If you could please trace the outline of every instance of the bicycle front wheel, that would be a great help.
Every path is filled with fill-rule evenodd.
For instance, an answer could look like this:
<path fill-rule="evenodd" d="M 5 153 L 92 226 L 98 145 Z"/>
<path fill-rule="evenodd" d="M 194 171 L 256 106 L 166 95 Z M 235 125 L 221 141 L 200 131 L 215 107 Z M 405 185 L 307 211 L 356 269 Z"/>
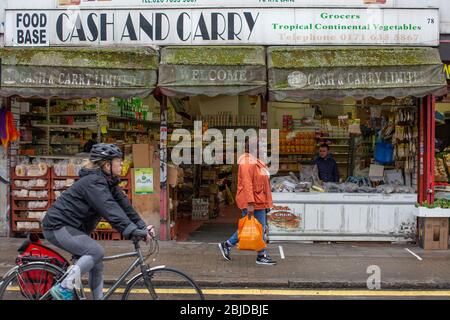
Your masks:
<path fill-rule="evenodd" d="M 48 300 L 52 299 L 49 293 L 50 288 L 63 276 L 64 272 L 60 269 L 50 264 L 44 263 L 31 263 L 19 267 L 3 280 L 0 287 L 0 300 L 39 300 L 43 299 Z"/>
<path fill-rule="evenodd" d="M 178 270 L 167 268 L 148 269 L 146 276 L 141 273 L 128 284 L 122 298 L 124 300 L 204 300 L 204 296 L 201 290 L 191 278 Z"/>

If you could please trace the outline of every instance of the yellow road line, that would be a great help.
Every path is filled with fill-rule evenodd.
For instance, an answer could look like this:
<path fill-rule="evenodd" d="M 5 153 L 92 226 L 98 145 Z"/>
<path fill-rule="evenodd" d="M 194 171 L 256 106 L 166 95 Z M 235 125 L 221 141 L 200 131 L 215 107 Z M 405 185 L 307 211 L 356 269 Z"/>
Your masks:
<path fill-rule="evenodd" d="M 414 290 L 304 290 L 286 289 L 284 290 L 278 289 L 205 289 L 202 291 L 204 295 L 241 295 L 264 296 L 317 296 L 328 297 L 332 296 L 339 297 L 450 297 L 450 290 L 426 290 L 422 291 Z M 163 288 L 165 289 L 156 289 L 156 292 L 162 294 L 196 294 L 195 290 L 191 289 L 183 289 L 179 288 L 169 289 Z M 130 293 L 137 294 L 146 294 L 149 292 L 145 289 L 135 289 Z M 17 286 L 8 288 L 8 291 L 18 291 L 21 289 Z M 119 288 L 114 292 L 120 294 L 124 292 L 124 288 Z M 91 292 L 87 287 L 84 291 Z M 105 293 L 108 289 L 104 289 Z"/>

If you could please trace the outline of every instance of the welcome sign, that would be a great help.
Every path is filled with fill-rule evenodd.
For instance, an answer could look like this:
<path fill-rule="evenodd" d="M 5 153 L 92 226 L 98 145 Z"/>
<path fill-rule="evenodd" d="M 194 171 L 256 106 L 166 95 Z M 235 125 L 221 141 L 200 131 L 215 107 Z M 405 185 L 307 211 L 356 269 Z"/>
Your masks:
<path fill-rule="evenodd" d="M 312 9 L 300 8 L 290 9 L 254 8 L 226 9 L 174 9 L 168 10 L 139 9 L 107 10 L 53 10 L 47 11 L 7 10 L 6 14 L 5 41 L 7 46 L 91 46 L 132 45 L 136 46 L 161 45 L 232 45 L 236 44 L 267 45 L 392 45 L 437 46 L 439 42 L 439 20 L 438 9 L 416 9 L 316 8 Z"/>

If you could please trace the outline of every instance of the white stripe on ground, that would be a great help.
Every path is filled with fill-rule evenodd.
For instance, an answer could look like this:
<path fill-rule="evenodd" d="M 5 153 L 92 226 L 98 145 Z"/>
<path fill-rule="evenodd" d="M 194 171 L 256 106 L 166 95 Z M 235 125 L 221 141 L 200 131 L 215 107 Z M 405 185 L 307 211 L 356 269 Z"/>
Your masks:
<path fill-rule="evenodd" d="M 283 250 L 282 246 L 279 246 L 280 256 L 281 254 L 281 259 L 285 259 L 284 251 Z"/>
<path fill-rule="evenodd" d="M 410 250 L 406 248 L 404 249 L 414 256 L 419 260 L 422 261 L 423 259 L 419 256 Z"/>

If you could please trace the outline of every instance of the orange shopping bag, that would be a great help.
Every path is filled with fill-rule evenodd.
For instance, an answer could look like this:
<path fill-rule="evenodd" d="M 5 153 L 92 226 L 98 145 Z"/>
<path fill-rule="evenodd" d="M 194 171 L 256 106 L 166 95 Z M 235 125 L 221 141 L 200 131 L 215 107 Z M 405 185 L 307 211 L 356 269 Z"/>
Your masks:
<path fill-rule="evenodd" d="M 266 244 L 263 239 L 263 228 L 260 222 L 252 215 L 247 215 L 239 220 L 238 227 L 238 250 L 247 250 L 260 251 L 266 247 Z"/>

